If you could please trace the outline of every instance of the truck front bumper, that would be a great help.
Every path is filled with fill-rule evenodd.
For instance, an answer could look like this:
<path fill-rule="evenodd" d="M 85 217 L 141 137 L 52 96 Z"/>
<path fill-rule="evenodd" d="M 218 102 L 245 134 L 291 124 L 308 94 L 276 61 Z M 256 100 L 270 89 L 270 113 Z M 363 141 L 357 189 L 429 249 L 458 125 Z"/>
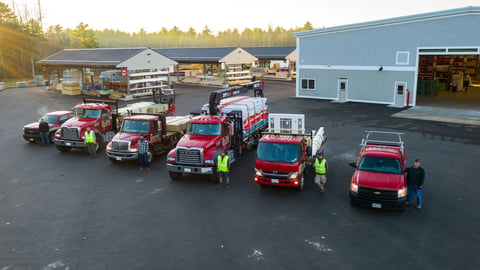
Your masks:
<path fill-rule="evenodd" d="M 138 153 L 136 152 L 131 152 L 115 151 L 107 150 L 106 153 L 107 157 L 114 159 L 118 161 L 127 160 L 137 160 L 138 158 Z"/>
<path fill-rule="evenodd" d="M 86 146 L 84 142 L 83 141 L 79 141 L 67 140 L 59 139 L 55 138 L 54 141 L 55 145 L 59 145 L 68 147 L 79 148 L 86 148 Z"/>
<path fill-rule="evenodd" d="M 210 175 L 214 173 L 214 168 L 212 167 L 204 167 L 187 165 L 183 165 L 167 163 L 167 170 L 170 172 L 184 173 L 197 174 Z"/>
<path fill-rule="evenodd" d="M 364 198 L 358 195 L 357 193 L 350 191 L 350 200 L 352 205 L 356 205 L 364 207 L 376 208 L 387 209 L 395 209 L 400 210 L 405 208 L 406 202 L 406 197 L 402 197 L 397 199 L 398 200 L 373 200 L 369 198 Z"/>
<path fill-rule="evenodd" d="M 24 132 L 23 137 L 26 141 L 36 142 L 40 142 L 41 140 L 40 134 L 39 133 L 37 134 L 25 134 Z"/>
<path fill-rule="evenodd" d="M 266 185 L 280 186 L 289 187 L 298 187 L 300 184 L 301 183 L 299 179 L 277 179 L 264 177 L 258 176 L 254 176 L 254 181 L 259 184 Z"/>

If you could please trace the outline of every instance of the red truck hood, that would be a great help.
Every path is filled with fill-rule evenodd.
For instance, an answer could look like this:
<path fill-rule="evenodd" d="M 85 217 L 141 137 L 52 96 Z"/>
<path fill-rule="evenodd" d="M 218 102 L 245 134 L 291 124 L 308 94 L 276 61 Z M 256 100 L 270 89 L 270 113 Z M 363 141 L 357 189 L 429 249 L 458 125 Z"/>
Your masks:
<path fill-rule="evenodd" d="M 297 172 L 299 168 L 299 162 L 292 163 L 272 162 L 268 161 L 264 161 L 257 159 L 255 159 L 255 168 L 264 171 L 273 171 L 275 170 L 279 172 Z"/>
<path fill-rule="evenodd" d="M 69 127 L 79 127 L 83 129 L 84 128 L 88 126 L 92 126 L 95 123 L 99 122 L 99 119 L 81 118 L 74 117 L 66 121 L 62 126 Z"/>
<path fill-rule="evenodd" d="M 39 127 L 39 122 L 35 122 L 28 124 L 23 127 L 25 128 L 34 129 L 38 129 Z M 49 127 L 50 129 L 56 126 L 55 124 L 49 124 Z"/>
<path fill-rule="evenodd" d="M 352 181 L 358 185 L 362 187 L 391 190 L 398 190 L 405 187 L 405 179 L 403 174 L 395 174 L 379 173 L 367 171 L 361 171 L 357 170 L 352 177 Z"/>
<path fill-rule="evenodd" d="M 129 133 L 119 132 L 113 137 L 112 141 L 129 141 L 131 142 L 130 147 L 135 148 L 141 134 L 137 133 Z"/>
<path fill-rule="evenodd" d="M 211 148 L 217 148 L 216 145 L 217 142 L 221 140 L 219 136 L 205 135 L 192 135 L 186 134 L 181 138 L 177 144 L 177 147 L 196 148 L 200 148 L 204 149 L 204 153 L 207 154 Z M 204 157 L 207 158 L 207 156 Z"/>

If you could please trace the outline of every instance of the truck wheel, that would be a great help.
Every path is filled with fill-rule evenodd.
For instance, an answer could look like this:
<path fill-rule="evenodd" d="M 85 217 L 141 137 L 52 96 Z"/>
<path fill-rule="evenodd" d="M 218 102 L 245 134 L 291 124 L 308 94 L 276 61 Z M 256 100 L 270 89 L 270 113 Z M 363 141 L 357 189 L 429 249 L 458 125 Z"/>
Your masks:
<path fill-rule="evenodd" d="M 55 134 L 55 132 L 51 132 L 49 135 L 50 144 L 54 144 Z"/>
<path fill-rule="evenodd" d="M 150 148 L 149 149 L 147 153 L 147 158 L 149 163 L 151 163 L 153 159 L 153 154 Z"/>
<path fill-rule="evenodd" d="M 296 187 L 297 191 L 302 191 L 304 186 L 304 176 L 303 173 L 300 181 L 299 186 Z"/>
<path fill-rule="evenodd" d="M 181 177 L 182 173 L 176 172 L 171 172 L 170 170 L 169 175 L 172 180 L 176 180 Z"/>
<path fill-rule="evenodd" d="M 354 207 L 358 206 L 358 203 L 355 201 L 351 199 L 350 198 L 350 203 L 352 207 Z"/>
<path fill-rule="evenodd" d="M 56 149 L 61 152 L 67 152 L 71 150 L 71 147 L 67 146 L 60 145 L 56 145 Z"/>
<path fill-rule="evenodd" d="M 215 169 L 213 174 L 212 174 L 208 176 L 210 181 L 214 183 L 219 183 L 218 173 L 217 175 L 216 170 L 217 169 Z"/>
<path fill-rule="evenodd" d="M 99 153 L 103 147 L 103 138 L 99 135 L 97 135 L 96 146 L 96 150 L 95 148 L 96 153 Z"/>

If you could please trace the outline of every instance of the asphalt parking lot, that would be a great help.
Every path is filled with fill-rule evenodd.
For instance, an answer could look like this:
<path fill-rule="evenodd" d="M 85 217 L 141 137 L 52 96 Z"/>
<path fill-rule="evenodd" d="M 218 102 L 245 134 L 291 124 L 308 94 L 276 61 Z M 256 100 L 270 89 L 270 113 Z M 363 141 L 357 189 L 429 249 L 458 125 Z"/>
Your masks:
<path fill-rule="evenodd" d="M 326 192 L 320 194 L 309 177 L 302 192 L 281 188 L 260 188 L 253 181 L 255 152 L 247 152 L 232 167 L 231 189 L 220 189 L 202 177 L 190 176 L 177 181 L 171 181 L 166 170 L 165 155 L 155 157 L 151 171 L 139 171 L 135 162 L 112 164 L 103 154 L 95 160 L 89 158 L 86 151 L 59 152 L 53 147 L 25 142 L 21 135 L 23 125 L 35 121 L 46 112 L 71 108 L 80 101 L 80 97 L 62 96 L 58 91 L 44 91 L 40 88 L 10 89 L 0 92 L 0 148 L 3 155 L 0 160 L 0 269 L 221 269 L 476 269 L 480 263 L 480 215 L 478 199 L 479 191 L 480 127 L 391 117 L 402 109 L 377 105 L 354 103 L 339 104 L 326 101 L 294 98 L 294 83 L 268 82 L 265 87 L 270 112 L 301 113 L 306 114 L 306 128 L 312 130 L 324 125 L 328 138 L 325 154 L 330 168 Z M 405 212 L 397 212 L 351 207 L 348 198 L 349 182 L 353 169 L 347 163 L 355 160 L 364 130 L 403 131 L 409 165 L 418 157 L 426 171 L 423 209 L 408 207 Z M 210 87 L 177 86 L 176 115 L 183 115 L 195 110 L 208 101 Z"/>

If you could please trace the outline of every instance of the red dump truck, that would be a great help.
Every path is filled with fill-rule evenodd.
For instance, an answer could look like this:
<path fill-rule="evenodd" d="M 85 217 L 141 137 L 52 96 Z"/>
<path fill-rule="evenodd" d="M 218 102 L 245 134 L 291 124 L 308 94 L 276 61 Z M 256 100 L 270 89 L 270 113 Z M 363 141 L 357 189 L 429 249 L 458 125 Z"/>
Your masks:
<path fill-rule="evenodd" d="M 113 162 L 128 160 L 138 160 L 137 143 L 142 134 L 145 138 L 149 143 L 148 160 L 151 162 L 154 156 L 167 152 L 172 149 L 183 135 L 184 131 L 178 129 L 169 131 L 167 125 L 167 117 L 163 114 L 134 113 L 124 118 L 120 130 L 106 146 L 106 156 Z"/>
<path fill-rule="evenodd" d="M 264 132 L 258 144 L 255 162 L 255 172 L 254 181 L 262 187 L 266 185 L 293 187 L 299 190 L 303 189 L 307 168 L 310 164 L 312 156 L 318 151 L 322 151 L 325 145 L 327 138 L 324 133 L 324 128 L 320 127 L 317 131 L 305 132 L 305 118 L 303 114 L 277 114 L 271 113 L 268 117 L 268 129 Z"/>
<path fill-rule="evenodd" d="M 73 112 L 75 116 L 62 124 L 61 128 L 56 131 L 54 140 L 57 150 L 64 152 L 70 151 L 72 148 L 87 149 L 84 140 L 84 134 L 88 126 L 95 132 L 97 143 L 97 152 L 105 148 L 106 143 L 113 139 L 123 118 L 123 114 L 135 109 L 133 106 L 119 109 L 118 105 L 118 101 L 114 100 L 94 99 L 83 98 L 83 102 L 75 106 Z M 164 93 L 162 89 L 152 89 L 153 100 L 152 104 L 164 103 L 164 111 L 169 114 L 173 113 L 175 107 L 171 105 L 175 101 L 174 97 L 174 93 Z M 119 113 L 120 109 L 123 113 Z"/>
<path fill-rule="evenodd" d="M 175 148 L 168 153 L 167 160 L 167 168 L 172 179 L 177 179 L 183 174 L 192 174 L 207 175 L 217 182 L 217 175 L 215 165 L 217 157 L 221 150 L 225 150 L 231 163 L 240 157 L 244 149 L 251 149 L 257 142 L 266 126 L 267 110 L 266 98 L 263 97 L 263 82 L 257 81 L 251 83 L 211 92 L 209 103 L 203 107 L 203 114 L 192 117 L 187 124 L 186 134 L 180 140 Z M 242 93 L 247 92 L 250 88 L 254 91 L 254 97 L 238 97 Z"/>

